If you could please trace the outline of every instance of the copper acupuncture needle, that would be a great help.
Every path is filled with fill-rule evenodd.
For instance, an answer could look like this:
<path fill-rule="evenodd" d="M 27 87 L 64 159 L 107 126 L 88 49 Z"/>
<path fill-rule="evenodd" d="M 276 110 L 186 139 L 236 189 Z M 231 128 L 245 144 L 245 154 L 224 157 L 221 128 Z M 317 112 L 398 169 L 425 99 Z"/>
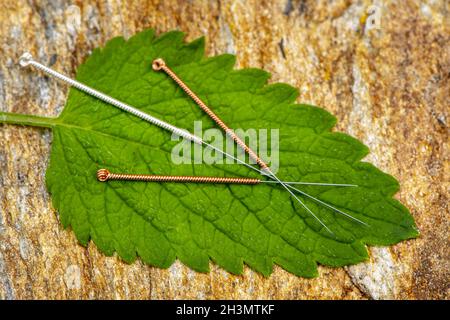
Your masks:
<path fill-rule="evenodd" d="M 226 125 L 195 93 L 182 81 L 170 67 L 168 67 L 164 60 L 160 58 L 153 60 L 152 66 L 155 71 L 159 71 L 162 70 L 180 86 L 187 95 L 191 97 L 194 101 L 233 141 L 238 145 L 260 166 L 261 170 L 266 171 L 266 174 L 273 175 L 270 170 L 267 164 L 251 149 L 235 134 L 233 130 Z"/>
<path fill-rule="evenodd" d="M 333 233 L 308 207 L 305 203 L 296 196 L 290 189 L 294 190 L 299 193 L 355 221 L 364 225 L 368 226 L 366 223 L 335 207 L 330 205 L 323 201 L 310 195 L 309 194 L 291 186 L 285 184 L 273 173 L 265 162 L 236 135 L 234 131 L 230 128 L 189 88 L 186 84 L 165 62 L 162 58 L 156 58 L 152 64 L 152 68 L 156 71 L 163 71 L 175 82 L 179 85 L 182 89 L 226 134 L 228 136 L 239 146 L 257 163 L 265 174 L 274 179 L 288 191 L 301 206 L 315 218 L 328 232 Z"/>

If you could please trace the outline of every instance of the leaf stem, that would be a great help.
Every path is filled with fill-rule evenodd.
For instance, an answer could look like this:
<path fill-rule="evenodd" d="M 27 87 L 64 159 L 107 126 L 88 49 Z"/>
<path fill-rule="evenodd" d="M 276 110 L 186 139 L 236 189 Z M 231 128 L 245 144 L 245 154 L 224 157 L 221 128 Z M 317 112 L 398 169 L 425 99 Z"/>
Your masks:
<path fill-rule="evenodd" d="M 57 122 L 57 118 L 44 117 L 33 115 L 20 114 L 14 113 L 0 112 L 0 124 L 3 123 L 19 125 L 31 126 L 38 127 L 53 128 Z"/>

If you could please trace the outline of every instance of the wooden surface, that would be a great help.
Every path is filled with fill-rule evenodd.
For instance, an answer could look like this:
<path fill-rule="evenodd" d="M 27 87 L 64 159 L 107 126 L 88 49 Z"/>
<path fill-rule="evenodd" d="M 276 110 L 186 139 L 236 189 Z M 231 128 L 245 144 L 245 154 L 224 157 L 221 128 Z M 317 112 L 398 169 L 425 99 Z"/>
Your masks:
<path fill-rule="evenodd" d="M 442 1 L 269 1 L 253 0 L 191 1 L 171 0 L 121 3 L 113 0 L 95 1 L 4 1 L 0 16 L 0 110 L 51 116 L 55 116 L 63 109 L 68 89 L 55 81 L 20 69 L 16 64 L 17 58 L 27 49 L 41 61 L 71 76 L 94 48 L 116 35 L 129 36 L 145 28 L 154 28 L 159 32 L 175 29 L 185 31 L 189 40 L 205 35 L 207 40 L 207 54 L 236 53 L 239 67 L 259 67 L 273 73 L 272 81 L 283 81 L 300 89 L 300 101 L 322 106 L 338 117 L 338 129 L 363 140 L 372 150 L 367 160 L 396 177 L 401 182 L 401 190 L 396 196 L 412 211 L 422 237 L 387 248 L 370 248 L 370 262 L 346 268 L 320 267 L 320 277 L 313 279 L 298 278 L 277 267 L 271 277 L 265 278 L 247 268 L 242 276 L 234 276 L 213 265 L 210 274 L 199 274 L 177 263 L 167 270 L 148 267 L 139 262 L 127 265 L 115 257 L 105 257 L 92 244 L 87 248 L 80 246 L 71 231 L 62 228 L 51 205 L 44 181 L 52 136 L 49 130 L 0 125 L 0 299 L 56 298 L 130 298 L 135 299 L 214 298 L 322 299 L 449 298 L 449 218 L 448 205 L 449 183 L 449 113 L 450 36 L 448 2 Z M 368 9 L 373 4 L 381 13 L 379 29 L 368 28 Z"/>

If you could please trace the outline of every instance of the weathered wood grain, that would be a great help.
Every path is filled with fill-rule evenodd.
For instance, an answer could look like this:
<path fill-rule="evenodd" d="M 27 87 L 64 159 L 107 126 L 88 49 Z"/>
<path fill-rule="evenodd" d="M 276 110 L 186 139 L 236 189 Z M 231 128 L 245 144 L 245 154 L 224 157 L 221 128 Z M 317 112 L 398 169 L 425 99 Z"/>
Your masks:
<path fill-rule="evenodd" d="M 85 248 L 79 245 L 71 231 L 62 229 L 45 188 L 44 177 L 50 151 L 51 131 L 0 124 L 0 299 L 55 298 L 129 298 L 134 299 L 211 298 L 267 298 L 288 299 L 311 298 L 353 299 L 368 298 L 449 298 L 449 149 L 448 122 L 450 82 L 450 32 L 447 1 L 267 1 L 256 0 L 188 1 L 64 1 L 16 1 L 4 2 L 0 11 L 0 110 L 51 116 L 56 116 L 64 105 L 68 88 L 54 81 L 19 69 L 15 63 L 23 51 L 29 50 L 40 60 L 71 76 L 94 48 L 116 35 L 129 36 L 145 28 L 155 28 L 159 32 L 178 29 L 186 32 L 188 40 L 204 35 L 207 39 L 207 53 L 211 55 L 228 52 L 237 54 L 239 67 L 259 67 L 273 73 L 272 81 L 286 82 L 300 89 L 300 101 L 322 106 L 338 117 L 338 129 L 361 139 L 372 151 L 367 160 L 396 177 L 403 186 L 397 196 L 411 210 L 422 234 L 420 238 L 388 248 L 371 248 L 371 261 L 356 266 L 336 269 L 320 267 L 320 277 L 315 279 L 298 278 L 277 267 L 272 277 L 266 278 L 246 268 L 243 276 L 234 276 L 213 265 L 210 274 L 198 274 L 177 263 L 167 270 L 148 267 L 139 262 L 129 265 L 114 257 L 104 257 L 92 244 Z M 367 29 L 367 9 L 373 4 L 381 11 L 380 29 Z"/>

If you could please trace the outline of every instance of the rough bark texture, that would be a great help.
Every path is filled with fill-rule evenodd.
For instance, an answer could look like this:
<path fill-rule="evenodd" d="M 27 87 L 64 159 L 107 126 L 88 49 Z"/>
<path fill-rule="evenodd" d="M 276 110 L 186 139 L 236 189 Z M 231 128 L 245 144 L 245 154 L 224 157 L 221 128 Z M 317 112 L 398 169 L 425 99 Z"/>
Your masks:
<path fill-rule="evenodd" d="M 58 220 L 58 214 L 52 209 L 44 180 L 52 136 L 49 130 L 0 125 L 0 298 L 13 299 L 46 298 L 126 298 L 139 299 L 208 298 L 275 298 L 279 299 L 322 298 L 340 299 L 383 298 L 449 298 L 449 218 L 448 207 L 449 181 L 449 110 L 450 32 L 447 1 L 266 1 L 256 0 L 188 1 L 174 0 L 121 3 L 113 0 L 93 1 L 4 1 L 0 15 L 0 111 L 56 116 L 64 105 L 68 88 L 53 80 L 20 69 L 15 63 L 23 51 L 29 50 L 41 61 L 69 75 L 74 75 L 77 65 L 83 62 L 94 47 L 100 46 L 113 36 L 122 35 L 127 37 L 145 28 L 155 28 L 159 32 L 178 29 L 186 32 L 188 40 L 204 35 L 207 39 L 207 54 L 236 53 L 239 67 L 259 67 L 273 73 L 272 81 L 286 82 L 300 89 L 300 101 L 322 106 L 338 117 L 338 129 L 361 139 L 372 151 L 366 159 L 401 181 L 401 191 L 396 195 L 411 211 L 422 234 L 419 238 L 387 248 L 370 248 L 371 261 L 354 266 L 336 269 L 320 267 L 320 277 L 313 279 L 299 278 L 277 267 L 272 277 L 266 278 L 246 268 L 243 276 L 234 276 L 213 265 L 210 274 L 195 273 L 179 263 L 166 270 L 149 267 L 139 262 L 129 265 L 114 257 L 105 257 L 92 244 L 85 248 L 78 244 L 71 230 L 64 230 Z M 380 15 L 379 28 L 368 28 L 373 11 L 368 10 L 372 4 Z"/>

